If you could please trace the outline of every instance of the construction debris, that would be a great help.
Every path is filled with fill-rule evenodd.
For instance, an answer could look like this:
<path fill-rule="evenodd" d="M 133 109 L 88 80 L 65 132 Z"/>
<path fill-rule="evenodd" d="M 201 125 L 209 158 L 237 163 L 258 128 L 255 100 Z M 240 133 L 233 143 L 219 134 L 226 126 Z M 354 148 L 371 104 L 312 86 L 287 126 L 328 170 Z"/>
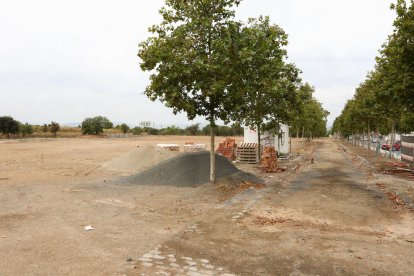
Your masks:
<path fill-rule="evenodd" d="M 90 225 L 86 226 L 83 228 L 87 231 L 91 231 L 95 229 Z"/>
<path fill-rule="evenodd" d="M 220 143 L 219 142 L 219 146 L 217 150 L 217 153 L 222 155 L 228 159 L 231 160 L 236 160 L 236 153 L 237 145 L 235 139 L 227 138 L 226 139 L 224 142 Z"/>
<path fill-rule="evenodd" d="M 265 172 L 269 173 L 273 173 L 278 172 L 277 161 L 277 152 L 274 147 L 265 147 L 262 155 L 261 162 L 261 167 Z"/>
<path fill-rule="evenodd" d="M 194 144 L 194 142 L 186 142 L 184 146 L 183 145 L 184 151 L 185 152 L 196 152 L 205 151 L 207 150 L 207 146 L 204 144 Z"/>
<path fill-rule="evenodd" d="M 391 192 L 387 192 L 386 195 L 387 193 L 388 198 L 392 201 L 397 205 L 405 205 L 404 201 L 397 195 L 395 193 Z"/>
<path fill-rule="evenodd" d="M 158 147 L 170 150 L 171 151 L 178 151 L 180 150 L 180 146 L 177 144 L 157 144 L 156 147 Z"/>
<path fill-rule="evenodd" d="M 284 223 L 288 220 L 287 219 L 279 218 L 274 219 L 272 218 L 261 217 L 257 217 L 252 221 L 256 224 L 265 226 L 279 224 Z"/>

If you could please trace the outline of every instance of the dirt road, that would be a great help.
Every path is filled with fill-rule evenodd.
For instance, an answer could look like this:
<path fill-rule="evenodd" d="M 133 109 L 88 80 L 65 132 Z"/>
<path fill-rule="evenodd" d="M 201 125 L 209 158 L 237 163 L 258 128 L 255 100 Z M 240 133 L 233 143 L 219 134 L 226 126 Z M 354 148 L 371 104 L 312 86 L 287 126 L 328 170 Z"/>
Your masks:
<path fill-rule="evenodd" d="M 145 275 L 225 275 L 414 275 L 414 216 L 412 212 L 396 206 L 380 191 L 368 188 L 366 175 L 356 169 L 347 154 L 337 149 L 337 145 L 331 141 L 324 141 L 313 155 L 316 164 L 306 164 L 294 180 L 289 183 L 273 183 L 268 189 L 249 192 L 226 204 L 217 206 L 214 215 L 198 220 L 194 225 L 143 255 L 140 260 L 131 264 L 128 274 Z"/>
<path fill-rule="evenodd" d="M 0 275 L 281 275 L 414 275 L 414 217 L 412 212 L 403 207 L 395 206 L 382 191 L 372 188 L 372 180 L 355 166 L 346 152 L 338 150 L 334 141 L 325 140 L 302 150 L 301 157 L 285 163 L 288 167 L 288 172 L 265 176 L 267 187 L 263 189 L 250 189 L 224 201 L 223 190 L 207 185 L 194 188 L 130 185 L 120 185 L 116 180 L 123 175 L 103 170 L 102 164 L 143 144 L 170 142 L 182 143 L 189 139 L 205 143 L 209 138 L 169 137 L 143 137 L 138 139 L 120 140 L 69 139 L 0 144 Z M 307 157 L 315 145 L 317 149 L 313 155 L 315 163 L 311 165 Z M 257 172 L 254 167 L 241 165 L 242 169 Z M 91 224 L 95 229 L 88 232 L 83 228 Z"/>

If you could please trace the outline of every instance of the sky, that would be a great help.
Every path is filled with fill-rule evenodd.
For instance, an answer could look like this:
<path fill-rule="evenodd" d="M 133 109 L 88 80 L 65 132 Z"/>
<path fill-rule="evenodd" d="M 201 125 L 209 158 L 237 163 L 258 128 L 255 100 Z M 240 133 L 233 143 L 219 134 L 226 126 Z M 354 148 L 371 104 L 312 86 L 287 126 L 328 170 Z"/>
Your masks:
<path fill-rule="evenodd" d="M 0 116 L 9 115 L 22 122 L 41 124 L 56 121 L 62 124 L 78 123 L 87 117 L 102 115 L 115 122 L 125 122 L 133 126 L 142 121 L 152 121 L 158 126 L 176 125 L 183 126 L 191 124 L 184 114 L 174 116 L 170 110 L 158 102 L 152 102 L 142 94 L 149 82 L 149 74 L 141 71 L 137 55 L 138 43 L 149 37 L 148 26 L 162 22 L 158 10 L 164 5 L 162 0 L 141 1 L 131 0 L 114 1 L 104 0 L 77 0 L 67 1 L 45 0 L 22 0 L 18 1 L 0 1 Z M 395 15 L 389 8 L 392 1 L 379 0 L 244 0 L 237 9 L 237 19 L 243 20 L 262 15 L 269 15 L 272 22 L 283 28 L 289 35 L 288 53 L 290 62 L 295 63 L 302 71 L 302 79 L 315 87 L 315 96 L 331 114 L 329 118 L 329 126 L 340 113 L 347 100 L 352 98 L 355 89 L 364 79 L 368 71 L 373 68 L 378 50 L 392 31 L 392 25 Z M 197 118 L 195 122 L 205 123 L 203 118 Z"/>

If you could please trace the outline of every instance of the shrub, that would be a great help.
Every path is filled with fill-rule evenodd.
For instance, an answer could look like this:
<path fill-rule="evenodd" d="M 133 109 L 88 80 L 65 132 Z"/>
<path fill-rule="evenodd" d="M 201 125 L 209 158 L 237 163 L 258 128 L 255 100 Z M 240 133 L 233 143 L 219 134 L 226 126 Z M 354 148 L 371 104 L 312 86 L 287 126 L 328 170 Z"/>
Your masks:
<path fill-rule="evenodd" d="M 87 118 L 83 121 L 81 126 L 83 134 L 96 135 L 103 133 L 103 130 L 113 128 L 113 124 L 105 117 L 99 116 L 91 118 Z"/>

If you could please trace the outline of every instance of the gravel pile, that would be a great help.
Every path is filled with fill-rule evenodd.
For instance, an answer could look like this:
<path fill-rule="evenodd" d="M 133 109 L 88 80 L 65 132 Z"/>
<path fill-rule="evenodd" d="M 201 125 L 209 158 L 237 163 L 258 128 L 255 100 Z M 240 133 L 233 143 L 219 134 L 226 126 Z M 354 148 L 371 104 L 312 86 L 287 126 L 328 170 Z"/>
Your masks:
<path fill-rule="evenodd" d="M 197 153 L 189 153 L 183 154 L 162 162 L 148 170 L 129 177 L 125 179 L 125 182 L 130 184 L 147 185 L 172 186 L 181 187 L 195 187 L 209 182 L 210 166 L 210 152 L 199 152 Z M 262 180 L 253 175 L 243 172 L 238 169 L 229 161 L 224 157 L 216 154 L 216 173 L 217 179 L 224 178 L 233 177 L 240 181 L 249 181 L 258 183 L 262 183 Z"/>
<path fill-rule="evenodd" d="M 173 152 L 169 150 L 158 147 L 152 146 L 140 146 L 140 147 L 125 154 L 103 165 L 103 167 L 109 170 L 136 173 L 144 171 L 158 164 L 163 161 L 176 156 L 180 153 L 178 152 Z"/>

